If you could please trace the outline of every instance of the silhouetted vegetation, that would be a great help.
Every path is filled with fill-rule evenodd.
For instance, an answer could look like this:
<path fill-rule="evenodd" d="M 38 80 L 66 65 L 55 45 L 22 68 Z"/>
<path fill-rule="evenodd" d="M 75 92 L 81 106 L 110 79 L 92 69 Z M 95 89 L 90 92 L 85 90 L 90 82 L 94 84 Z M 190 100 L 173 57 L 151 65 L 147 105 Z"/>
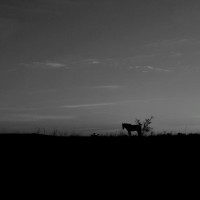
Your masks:
<path fill-rule="evenodd" d="M 200 140 L 200 134 L 198 133 L 189 133 L 191 134 L 179 133 L 181 132 L 174 134 L 171 132 L 169 133 L 165 132 L 161 133 L 157 133 L 153 132 L 153 128 L 151 127 L 153 116 L 149 117 L 151 118 L 146 118 L 143 122 L 139 119 L 135 118 L 135 125 L 124 123 L 122 123 L 122 129 L 118 131 L 120 132 L 110 133 L 96 133 L 94 132 L 91 134 L 84 135 L 76 133 L 62 133 L 58 131 L 58 130 L 54 128 L 52 132 L 48 134 L 45 129 L 46 128 L 39 128 L 33 133 L 20 133 L 22 134 L 16 133 L 7 133 L 5 134 L 1 133 L 0 136 L 0 141 L 3 141 L 4 138 L 9 140 L 10 139 L 15 141 L 16 140 L 22 140 L 24 139 L 28 141 L 41 141 L 39 140 L 48 141 L 88 141 L 104 141 L 110 140 L 117 141 L 131 141 L 135 142 L 140 141 L 159 141 L 157 140 L 164 141 L 186 139 L 195 139 L 195 141 L 198 137 Z M 131 132 L 135 132 L 134 131 L 138 133 L 136 134 L 131 135 Z M 122 130 L 125 128 L 127 132 Z M 138 136 L 142 136 L 143 137 L 138 137 Z"/>
<path fill-rule="evenodd" d="M 140 119 L 136 119 L 135 122 L 136 124 L 140 125 L 142 129 L 141 134 L 141 136 L 145 136 L 143 135 L 146 134 L 150 132 L 152 136 L 153 132 L 152 133 L 153 129 L 151 126 L 150 126 L 152 122 L 152 119 L 155 117 L 151 116 L 150 118 L 146 118 L 142 123 Z"/>
<path fill-rule="evenodd" d="M 96 158 L 98 152 L 104 151 L 105 153 L 110 152 L 111 156 L 115 155 L 116 156 L 123 153 L 125 156 L 128 152 L 134 157 L 140 153 L 145 151 L 145 155 L 151 156 L 154 154 L 166 152 L 174 150 L 182 153 L 180 149 L 188 149 L 190 145 L 192 147 L 189 149 L 194 149 L 199 148 L 200 134 L 185 134 L 181 133 L 175 134 L 165 133 L 167 134 L 145 135 L 143 137 L 139 137 L 136 135 L 128 136 L 128 134 L 112 134 L 101 134 L 95 133 L 85 136 L 80 134 L 72 135 L 68 135 L 42 134 L 33 133 L 27 134 L 16 134 L 0 134 L 0 151 L 5 153 L 6 149 L 15 149 L 15 153 L 20 150 L 20 154 L 24 154 L 26 152 L 32 152 L 33 157 L 36 151 L 40 156 L 40 152 L 44 152 L 42 156 L 45 158 L 46 156 L 59 155 L 63 155 L 62 158 L 66 157 L 75 152 L 77 156 L 84 152 L 88 154 L 94 154 Z"/>
<path fill-rule="evenodd" d="M 67 134 L 69 135 L 62 134 L 58 134 L 58 130 L 54 130 L 52 134 L 50 134 L 44 133 L 46 134 L 40 133 L 0 133 L 0 137 L 29 137 L 48 138 L 121 138 L 134 139 L 139 138 L 138 135 L 131 135 L 131 137 L 128 135 L 124 133 L 107 133 L 105 134 L 93 133 L 89 135 L 75 134 Z M 169 137 L 171 138 L 188 137 L 199 137 L 200 139 L 200 133 L 189 133 L 187 134 L 179 132 L 180 133 L 169 133 L 165 132 L 163 133 L 158 133 L 154 134 L 144 135 L 143 136 L 144 139 L 153 138 L 165 138 Z"/>

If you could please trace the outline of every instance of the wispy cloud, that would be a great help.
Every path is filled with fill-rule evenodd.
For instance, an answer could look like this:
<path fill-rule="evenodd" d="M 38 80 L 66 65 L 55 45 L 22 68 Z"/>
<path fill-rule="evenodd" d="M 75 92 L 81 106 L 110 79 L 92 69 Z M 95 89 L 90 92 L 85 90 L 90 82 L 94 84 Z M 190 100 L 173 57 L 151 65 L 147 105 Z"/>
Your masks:
<path fill-rule="evenodd" d="M 67 65 L 65 66 L 70 66 L 74 68 L 84 68 L 97 67 L 101 66 L 102 67 L 113 67 L 120 63 L 118 61 L 118 60 L 112 58 L 100 57 L 86 57 L 71 55 L 64 55 L 61 57 L 55 59 L 65 64 Z"/>
<path fill-rule="evenodd" d="M 169 62 L 167 60 L 167 56 L 162 54 L 154 54 L 149 55 L 139 55 L 131 57 L 119 58 L 85 58 L 77 56 L 67 56 L 64 58 L 56 58 L 52 59 L 53 61 L 49 60 L 42 62 L 32 62 L 28 64 L 22 64 L 25 66 L 29 68 L 42 69 L 64 69 L 77 70 L 77 69 L 81 70 L 98 67 L 106 68 L 121 69 L 126 69 L 141 71 L 146 72 L 150 71 L 163 72 L 171 72 L 175 69 L 174 68 L 169 66 Z M 122 87 L 118 85 L 99 85 L 101 86 L 96 86 L 93 88 L 102 89 L 118 89 Z M 173 52 L 174 53 L 170 56 L 178 56 L 182 55 L 181 53 L 177 53 L 177 54 Z M 172 64 L 176 62 L 172 59 Z"/>
<path fill-rule="evenodd" d="M 88 58 L 90 59 L 86 59 L 82 60 L 83 64 L 85 61 L 85 63 L 90 64 L 99 64 L 103 62 L 99 59 L 95 58 Z"/>
<path fill-rule="evenodd" d="M 60 108 L 74 109 L 83 108 L 96 108 L 106 106 L 115 106 L 127 104 L 132 103 L 145 103 L 153 101 L 160 101 L 167 100 L 167 98 L 152 98 L 150 99 L 143 99 L 127 100 L 118 101 L 103 103 L 96 103 L 86 104 L 82 104 L 66 105 L 60 106 Z"/>
<path fill-rule="evenodd" d="M 146 68 L 153 71 L 164 72 L 171 72 L 171 70 L 162 68 L 155 67 L 149 66 L 143 66 Z"/>
<path fill-rule="evenodd" d="M 102 62 L 98 61 L 94 61 L 96 60 L 92 61 L 92 64 L 100 64 Z"/>
<path fill-rule="evenodd" d="M 137 70 L 141 70 L 143 72 L 155 71 L 158 72 L 172 72 L 173 70 L 162 68 L 155 67 L 147 65 L 148 66 L 140 66 L 136 65 L 138 66 L 130 66 L 129 69 L 131 70 L 135 70 L 133 69 Z"/>
<path fill-rule="evenodd" d="M 58 63 L 49 62 L 45 63 L 47 67 L 56 68 L 66 67 L 65 66 L 65 64 L 59 63 Z"/>
<path fill-rule="evenodd" d="M 90 67 L 99 66 L 100 63 L 102 67 L 103 65 L 109 66 L 111 63 L 106 59 L 88 58 L 83 58 L 79 56 L 67 56 L 63 58 L 56 58 L 52 60 L 42 61 L 38 61 L 27 63 L 21 63 L 21 65 L 22 65 L 29 68 L 44 69 L 67 69 L 86 68 Z"/>
<path fill-rule="evenodd" d="M 62 68 L 69 69 L 66 65 L 67 64 L 62 63 L 47 61 L 45 62 L 34 62 L 27 64 L 21 63 L 25 66 L 31 68 L 47 69 L 58 69 Z"/>
<path fill-rule="evenodd" d="M 17 116 L 19 117 L 32 119 L 35 120 L 33 119 L 38 120 L 64 120 L 73 119 L 76 117 L 74 116 L 70 116 L 66 115 L 68 116 L 54 115 L 42 115 L 26 114 L 22 114 Z"/>
<path fill-rule="evenodd" d="M 110 102 L 106 103 L 96 103 L 86 104 L 82 104 L 68 105 L 61 106 L 61 108 L 70 108 L 68 109 L 72 108 L 70 109 L 83 108 L 91 108 L 95 107 L 110 106 L 115 105 L 118 103 L 116 102 Z"/>
<path fill-rule="evenodd" d="M 200 45 L 200 40 L 192 38 L 174 38 L 176 39 L 171 39 L 158 41 L 156 42 L 148 43 L 144 45 L 143 46 L 143 47 L 148 48 L 165 49 L 163 50 L 176 48 L 178 47 L 182 47 L 185 46 L 185 47 L 189 46 Z"/>
<path fill-rule="evenodd" d="M 34 121 L 49 120 L 69 120 L 77 118 L 74 116 L 70 116 L 66 115 L 68 116 L 54 115 L 47 115 L 31 114 L 9 114 L 11 115 L 2 116 L 0 117 L 0 121 L 6 121 L 21 122 L 19 121 L 23 122 L 27 121 L 28 122 Z"/>

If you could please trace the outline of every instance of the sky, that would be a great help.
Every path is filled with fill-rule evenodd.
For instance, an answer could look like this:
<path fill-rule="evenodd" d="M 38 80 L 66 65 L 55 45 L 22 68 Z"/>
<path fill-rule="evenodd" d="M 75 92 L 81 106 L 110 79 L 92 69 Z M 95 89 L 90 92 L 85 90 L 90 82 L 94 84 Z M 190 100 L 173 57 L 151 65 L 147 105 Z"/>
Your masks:
<path fill-rule="evenodd" d="M 34 130 L 40 128 L 66 130 L 77 132 L 104 130 L 121 130 L 121 123 L 125 122 L 134 124 L 136 118 L 143 120 L 153 115 L 152 126 L 155 131 L 163 130 L 190 131 L 200 131 L 200 94 L 199 90 L 200 82 L 200 2 L 191 0 L 72 0 L 0 0 L 0 131 L 17 130 L 21 131 Z"/>

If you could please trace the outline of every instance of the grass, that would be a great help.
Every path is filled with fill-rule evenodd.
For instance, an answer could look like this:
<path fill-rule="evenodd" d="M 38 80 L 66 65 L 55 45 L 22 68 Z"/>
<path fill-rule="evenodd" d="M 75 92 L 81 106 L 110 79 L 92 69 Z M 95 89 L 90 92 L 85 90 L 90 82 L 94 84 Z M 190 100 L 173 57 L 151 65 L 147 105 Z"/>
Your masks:
<path fill-rule="evenodd" d="M 0 133 L 0 138 L 6 137 L 9 138 L 15 138 L 20 137 L 29 138 L 27 137 L 34 138 L 44 138 L 49 139 L 47 138 L 62 139 L 66 140 L 69 139 L 105 139 L 109 138 L 116 139 L 136 140 L 141 139 L 145 140 L 152 139 L 166 139 L 171 138 L 169 139 L 184 138 L 200 138 L 200 133 L 187 133 L 189 134 L 181 133 L 169 133 L 163 132 L 165 133 L 160 133 L 145 135 L 141 137 L 139 137 L 135 134 L 131 136 L 129 136 L 126 134 L 121 132 L 117 133 L 110 133 L 100 134 L 96 133 L 85 135 L 80 134 L 76 133 L 68 134 L 70 133 L 62 133 L 55 129 L 52 133 L 48 134 L 44 131 L 42 132 L 38 131 L 33 133 L 18 133 L 20 132 L 12 133 Z"/>
<path fill-rule="evenodd" d="M 76 133 L 71 133 L 71 134 L 66 132 L 64 133 L 60 132 L 56 129 L 55 129 L 49 134 L 44 130 L 46 129 L 38 129 L 36 132 L 32 133 L 1 133 L 0 136 L 0 144 L 4 141 L 17 141 L 19 142 L 24 140 L 29 142 L 33 141 L 37 143 L 41 141 L 42 142 L 62 142 L 66 143 L 73 142 L 90 142 L 92 141 L 97 143 L 98 142 L 106 141 L 123 142 L 125 141 L 130 143 L 147 142 L 155 142 L 157 143 L 162 142 L 160 143 L 175 141 L 192 141 L 198 142 L 200 139 L 200 134 L 198 133 L 190 133 L 186 134 L 184 133 L 180 133 L 180 132 L 175 134 L 171 133 L 172 132 L 168 133 L 167 132 L 145 135 L 143 137 L 139 137 L 135 134 L 131 136 L 129 136 L 124 132 L 120 131 L 115 133 L 107 133 L 107 132 L 100 134 L 96 133 L 85 135 L 80 134 Z"/>
<path fill-rule="evenodd" d="M 200 148 L 200 134 L 196 133 L 187 134 L 181 133 L 175 134 L 167 133 L 141 137 L 135 136 L 130 137 L 125 134 L 94 134 L 86 136 L 82 136 L 81 134 L 69 134 L 64 136 L 55 130 L 56 134 L 33 133 L 23 134 L 16 133 L 8 134 L 0 134 L 0 149 L 1 155 L 10 151 L 8 158 L 13 156 L 16 158 L 20 157 L 32 159 L 36 159 L 40 158 L 43 162 L 46 159 L 62 160 L 68 162 L 70 158 L 77 160 L 84 159 L 89 156 L 91 161 L 95 159 L 97 160 L 107 158 L 111 159 L 120 157 L 122 159 L 126 158 L 131 159 L 135 162 L 135 159 L 150 159 L 155 156 L 157 160 L 169 158 L 169 154 L 177 159 L 181 156 L 184 157 L 194 155 L 195 152 L 199 152 Z"/>

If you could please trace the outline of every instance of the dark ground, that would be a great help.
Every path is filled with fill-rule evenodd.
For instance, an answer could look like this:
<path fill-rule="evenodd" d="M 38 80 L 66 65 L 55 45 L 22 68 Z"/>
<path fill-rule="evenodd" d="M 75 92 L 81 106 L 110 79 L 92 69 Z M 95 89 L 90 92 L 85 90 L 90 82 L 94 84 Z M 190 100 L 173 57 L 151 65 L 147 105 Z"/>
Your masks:
<path fill-rule="evenodd" d="M 121 148 L 122 150 L 128 148 L 138 149 L 159 147 L 161 149 L 165 148 L 168 149 L 176 147 L 179 148 L 184 147 L 188 145 L 192 145 L 192 148 L 200 146 L 200 134 L 178 134 L 174 135 L 170 134 L 139 137 L 135 136 L 128 137 L 127 135 L 111 136 L 102 135 L 82 136 L 58 136 L 39 134 L 34 133 L 32 134 L 0 134 L 0 146 L 10 146 L 32 148 L 36 149 L 41 147 L 52 148 L 56 147 L 65 149 L 68 148 L 92 148 L 96 149 L 113 148 Z M 120 147 L 123 146 L 123 148 Z"/>
<path fill-rule="evenodd" d="M 141 173 L 141 171 L 150 173 L 153 178 L 153 171 L 161 170 L 160 176 L 163 176 L 168 171 L 174 171 L 175 175 L 181 168 L 185 169 L 188 164 L 191 168 L 196 167 L 200 157 L 200 135 L 196 134 L 184 135 L 185 134 L 173 135 L 162 135 L 146 137 L 140 137 L 134 136 L 130 137 L 126 136 L 94 136 L 90 137 L 72 136 L 65 137 L 59 136 L 54 136 L 38 134 L 0 134 L 0 152 L 1 166 L 6 166 L 6 170 L 9 167 L 11 171 L 15 168 L 26 169 L 32 168 L 41 171 L 42 174 L 47 170 L 49 170 L 56 174 L 59 173 L 61 174 L 65 172 L 69 175 L 73 172 L 83 174 L 87 171 L 93 171 L 94 177 L 102 171 L 112 172 L 116 169 L 120 170 L 120 174 L 127 174 L 131 173 L 134 174 Z"/>

